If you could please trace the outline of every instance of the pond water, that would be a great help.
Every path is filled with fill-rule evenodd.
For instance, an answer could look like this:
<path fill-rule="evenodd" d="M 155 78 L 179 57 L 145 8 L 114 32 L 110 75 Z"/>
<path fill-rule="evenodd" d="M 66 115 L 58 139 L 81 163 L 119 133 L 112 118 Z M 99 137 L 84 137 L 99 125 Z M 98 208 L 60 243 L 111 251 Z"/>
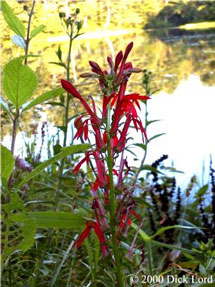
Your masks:
<path fill-rule="evenodd" d="M 66 11 L 67 13 L 76 7 L 81 7 L 80 19 L 84 19 L 84 34 L 74 42 L 72 53 L 72 64 L 71 73 L 76 85 L 84 82 L 77 76 L 83 72 L 89 71 L 88 60 L 97 61 L 102 67 L 106 68 L 106 56 L 110 55 L 114 56 L 119 50 L 123 50 L 129 42 L 134 41 L 134 46 L 130 58 L 134 66 L 152 71 L 153 75 L 152 86 L 159 90 L 148 103 L 149 119 L 162 119 L 149 128 L 149 137 L 159 133 L 167 134 L 151 142 L 146 163 L 151 163 L 163 154 L 169 154 L 169 166 L 173 161 L 176 168 L 185 172 L 187 177 L 180 177 L 181 182 L 188 182 L 190 177 L 195 173 L 201 178 L 203 162 L 205 162 L 206 174 L 205 180 L 207 180 L 210 153 L 215 161 L 215 135 L 214 131 L 215 115 L 215 30 L 184 31 L 176 29 L 149 31 L 143 31 L 143 21 L 139 7 L 141 1 L 109 1 L 105 4 L 101 1 L 77 1 L 73 4 L 67 1 L 44 1 L 36 5 L 36 10 L 33 25 L 45 24 L 47 27 L 44 33 L 33 40 L 30 47 L 30 52 L 41 56 L 29 60 L 29 66 L 38 74 L 39 86 L 34 97 L 59 85 L 60 78 L 66 78 L 63 68 L 49 64 L 57 60 L 55 52 L 60 44 L 65 59 L 68 46 L 68 41 L 58 16 L 59 11 Z M 27 143 L 33 142 L 32 129 L 38 129 L 37 141 L 41 140 L 40 130 L 43 122 L 47 121 L 50 134 L 57 132 L 54 126 L 59 126 L 63 124 L 62 110 L 57 106 L 43 105 L 23 115 L 20 124 L 21 131 L 18 135 L 16 149 L 16 154 L 20 154 L 23 150 L 23 137 Z M 23 53 L 21 48 L 14 45 L 11 41 L 12 34 L 8 31 L 2 18 L 2 63 L 4 64 L 14 57 Z M 9 120 L 3 113 L 2 122 L 2 136 L 3 144 L 10 147 L 10 140 L 11 128 Z M 97 89 L 89 83 L 80 87 L 80 92 L 87 96 L 93 95 L 99 105 L 100 95 Z M 144 93 L 141 85 L 141 75 L 132 76 L 128 91 Z M 26 22 L 26 18 L 23 14 L 21 5 L 15 1 L 11 0 L 12 6 L 21 19 Z M 91 5 L 91 13 L 89 16 L 89 5 Z M 121 15 L 129 15 L 123 19 Z M 70 114 L 74 114 L 73 107 Z M 141 142 L 141 135 L 138 141 Z"/>

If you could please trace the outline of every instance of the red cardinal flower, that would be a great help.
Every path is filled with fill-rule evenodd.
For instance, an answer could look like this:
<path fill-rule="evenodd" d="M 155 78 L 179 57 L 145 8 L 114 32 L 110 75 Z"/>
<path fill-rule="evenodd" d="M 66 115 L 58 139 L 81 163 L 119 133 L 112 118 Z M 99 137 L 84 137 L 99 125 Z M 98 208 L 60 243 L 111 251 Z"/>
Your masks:
<path fill-rule="evenodd" d="M 91 61 L 89 62 L 92 72 L 80 75 L 85 78 L 89 77 L 97 79 L 103 95 L 101 110 L 97 108 L 93 97 L 91 97 L 91 104 L 88 104 L 82 96 L 71 83 L 65 80 L 61 80 L 61 84 L 65 90 L 80 101 L 87 113 L 81 115 L 75 120 L 74 124 L 77 130 L 75 134 L 74 139 L 90 140 L 93 148 L 89 151 L 86 154 L 74 168 L 72 173 L 76 174 L 85 162 L 93 166 L 93 172 L 95 176 L 94 182 L 90 183 L 91 191 L 93 198 L 92 206 L 94 210 L 94 216 L 95 220 L 87 220 L 85 228 L 73 245 L 78 249 L 93 229 L 97 236 L 104 256 L 108 256 L 108 249 L 105 238 L 104 230 L 109 229 L 107 211 L 112 203 L 109 197 L 111 193 L 111 180 L 109 164 L 111 162 L 111 170 L 117 180 L 116 185 L 117 195 L 114 194 L 115 200 L 115 204 L 118 200 L 118 206 L 115 215 L 117 226 L 117 234 L 122 233 L 125 237 L 129 227 L 132 222 L 131 219 L 134 215 L 140 221 L 140 216 L 133 210 L 135 203 L 132 196 L 132 190 L 127 191 L 123 183 L 125 178 L 129 172 L 130 168 L 124 154 L 126 144 L 129 139 L 128 134 L 131 124 L 138 132 L 140 129 L 143 139 L 147 139 L 146 132 L 142 123 L 142 119 L 138 115 L 141 108 L 140 101 L 145 101 L 150 98 L 145 95 L 141 95 L 137 93 L 126 94 L 127 83 L 132 73 L 137 73 L 142 70 L 133 67 L 131 62 L 126 62 L 133 46 L 132 41 L 126 48 L 124 54 L 121 50 L 114 59 L 107 57 L 107 62 L 110 70 L 104 70 L 95 62 Z M 121 153 L 120 166 L 116 167 L 117 158 L 119 157 L 119 153 Z M 108 140 L 108 136 L 110 136 L 110 144 L 111 154 L 107 148 Z M 110 112 L 110 118 L 107 119 L 108 112 Z M 117 194 L 121 191 L 122 196 Z"/>
<path fill-rule="evenodd" d="M 79 248 L 84 241 L 88 236 L 92 227 L 92 226 L 88 220 L 86 223 L 86 226 L 83 232 L 79 235 L 78 239 L 74 242 L 73 247 Z"/>
<path fill-rule="evenodd" d="M 108 250 L 105 240 L 103 232 L 100 227 L 100 226 L 97 222 L 93 222 L 93 226 L 96 234 L 99 240 L 101 248 L 101 250 L 105 258 L 107 256 L 109 252 L 108 251 Z"/>
<path fill-rule="evenodd" d="M 83 163 L 86 162 L 88 165 L 89 163 L 90 158 L 89 158 L 91 153 L 89 150 L 86 154 L 86 155 L 75 167 L 72 171 L 75 175 L 79 170 Z"/>
<path fill-rule="evenodd" d="M 122 51 L 121 51 L 116 55 L 114 63 L 111 57 L 107 57 L 107 61 L 109 66 L 110 66 L 110 70 L 108 73 L 105 69 L 104 72 L 99 65 L 95 62 L 91 61 L 89 61 L 90 66 L 93 73 L 84 73 L 80 75 L 81 77 L 88 78 L 98 78 L 100 87 L 101 87 L 102 91 L 106 93 L 108 89 L 110 82 L 111 82 L 113 89 L 114 90 L 116 90 L 121 83 L 127 78 L 128 79 L 132 73 L 137 73 L 142 71 L 143 70 L 137 68 L 133 68 L 131 63 L 130 62 L 126 63 L 127 58 L 133 46 L 133 42 L 132 42 L 126 47 L 125 51 L 124 56 Z"/>
<path fill-rule="evenodd" d="M 92 124 L 100 125 L 101 123 L 101 121 L 97 116 L 91 109 L 84 99 L 83 98 L 71 83 L 65 80 L 61 80 L 61 84 L 64 89 L 69 93 L 73 95 L 75 97 L 79 99 L 84 107 L 91 118 Z"/>
<path fill-rule="evenodd" d="M 99 240 L 101 248 L 101 250 L 105 258 L 108 254 L 108 249 L 106 244 L 104 235 L 102 230 L 100 226 L 97 222 L 93 222 L 87 221 L 86 224 L 85 228 L 81 234 L 79 235 L 78 239 L 74 242 L 73 247 L 79 248 L 86 238 L 89 236 L 91 229 L 95 229 L 94 230 Z"/>

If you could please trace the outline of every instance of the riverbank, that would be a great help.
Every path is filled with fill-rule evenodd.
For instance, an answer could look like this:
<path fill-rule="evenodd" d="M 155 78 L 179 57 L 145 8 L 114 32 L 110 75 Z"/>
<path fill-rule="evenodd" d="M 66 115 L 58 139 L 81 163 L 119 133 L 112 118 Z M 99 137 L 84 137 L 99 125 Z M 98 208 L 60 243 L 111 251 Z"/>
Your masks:
<path fill-rule="evenodd" d="M 206 22 L 194 23 L 190 23 L 183 25 L 181 25 L 177 28 L 181 29 L 190 30 L 205 29 L 210 29 L 215 28 L 215 21 L 211 21 L 213 22 Z"/>

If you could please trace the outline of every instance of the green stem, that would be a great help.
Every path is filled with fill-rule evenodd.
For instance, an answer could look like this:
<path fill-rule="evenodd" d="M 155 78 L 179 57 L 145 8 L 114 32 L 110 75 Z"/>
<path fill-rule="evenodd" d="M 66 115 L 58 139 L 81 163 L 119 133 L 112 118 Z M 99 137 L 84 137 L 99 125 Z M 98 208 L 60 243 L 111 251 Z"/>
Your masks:
<path fill-rule="evenodd" d="M 15 147 L 15 143 L 16 139 L 17 130 L 19 115 L 19 110 L 17 110 L 16 114 L 13 120 L 13 128 L 12 135 L 11 150 L 12 154 L 14 154 Z"/>
<path fill-rule="evenodd" d="M 140 165 L 137 171 L 133 180 L 133 184 L 135 183 L 141 171 L 143 165 L 145 161 L 147 154 L 148 143 L 146 140 L 145 147 L 145 152 Z M 145 130 L 147 133 L 147 128 L 148 116 L 147 105 L 147 101 L 145 104 Z"/>
<path fill-rule="evenodd" d="M 66 146 L 67 136 L 68 127 L 69 113 L 69 106 L 71 97 L 69 93 L 67 93 L 66 109 L 65 112 L 65 127 L 66 127 L 64 135 L 64 141 L 63 145 L 64 147 Z M 70 35 L 69 48 L 68 52 L 67 65 L 67 81 L 71 80 L 70 79 L 70 71 L 71 55 L 72 48 L 73 36 L 72 38 L 73 32 L 71 32 Z"/>
<path fill-rule="evenodd" d="M 110 103 L 108 107 L 107 118 L 107 150 L 108 154 L 107 158 L 108 170 L 109 174 L 110 190 L 109 198 L 110 206 L 110 222 L 112 238 L 113 250 L 115 261 L 115 265 L 117 277 L 118 285 L 116 286 L 123 287 L 123 281 L 122 277 L 121 268 L 117 243 L 116 225 L 115 216 L 115 191 L 113 179 L 113 165 L 111 151 L 111 145 L 110 124 Z"/>
<path fill-rule="evenodd" d="M 30 33 L 31 19 L 33 15 L 34 8 L 35 6 L 36 0 L 34 0 L 32 4 L 31 10 L 29 16 L 27 30 L 27 35 L 25 43 L 26 43 L 25 54 L 26 58 L 25 59 L 25 65 L 27 65 L 28 59 L 28 52 L 30 40 Z"/>
<path fill-rule="evenodd" d="M 149 274 L 152 275 L 153 275 L 153 258 L 152 251 L 151 242 L 149 241 L 146 243 L 147 247 L 147 254 L 148 262 Z"/>
<path fill-rule="evenodd" d="M 28 52 L 30 40 L 30 31 L 31 21 L 33 14 L 34 9 L 36 1 L 37 0 L 34 0 L 32 4 L 31 10 L 29 16 L 27 30 L 27 34 L 25 42 L 26 43 L 25 54 L 26 57 L 25 58 L 24 64 L 27 65 L 28 61 Z M 18 123 L 19 115 L 19 111 L 18 108 L 15 116 L 13 120 L 13 126 L 12 137 L 11 150 L 12 154 L 14 154 L 15 146 L 16 136 Z"/>

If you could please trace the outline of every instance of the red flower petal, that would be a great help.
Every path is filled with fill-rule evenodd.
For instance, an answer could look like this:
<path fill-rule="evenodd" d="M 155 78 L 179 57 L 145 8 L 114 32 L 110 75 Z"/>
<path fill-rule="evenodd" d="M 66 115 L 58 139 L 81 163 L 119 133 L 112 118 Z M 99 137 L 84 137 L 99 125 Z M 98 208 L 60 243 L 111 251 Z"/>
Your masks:
<path fill-rule="evenodd" d="M 123 59 L 125 62 L 133 46 L 133 42 L 131 42 L 131 44 L 130 42 L 126 48 L 125 53 Z"/>
<path fill-rule="evenodd" d="M 141 218 L 135 211 L 131 209 L 130 212 L 132 214 L 139 220 L 141 220 Z"/>
<path fill-rule="evenodd" d="M 126 137 L 128 129 L 130 125 L 131 119 L 130 117 L 127 117 L 127 119 L 124 125 L 124 127 L 122 131 L 121 136 L 118 143 L 117 148 L 120 152 L 123 149 L 126 143 Z"/>
<path fill-rule="evenodd" d="M 89 224 L 89 221 L 86 222 L 86 227 L 83 232 L 79 235 L 78 239 L 74 242 L 73 247 L 79 248 L 80 246 L 88 236 L 92 227 L 93 226 Z"/>
<path fill-rule="evenodd" d="M 113 65 L 113 63 L 112 58 L 108 56 L 107 59 L 107 61 L 111 69 L 112 69 Z"/>
<path fill-rule="evenodd" d="M 84 130 L 83 126 L 80 126 L 77 131 L 74 137 L 74 139 L 78 138 L 77 139 L 81 137 L 83 134 Z"/>
<path fill-rule="evenodd" d="M 88 124 L 86 124 L 84 128 L 84 139 L 87 140 L 88 136 Z"/>
<path fill-rule="evenodd" d="M 91 109 L 84 99 L 83 98 L 71 83 L 65 80 L 61 80 L 61 84 L 64 89 L 75 97 L 79 99 L 89 115 L 90 115 L 91 119 L 94 124 L 99 125 L 101 124 L 101 121 Z"/>
<path fill-rule="evenodd" d="M 72 171 L 75 175 L 79 170 L 82 165 L 85 161 L 88 162 L 89 160 L 89 153 L 87 152 L 86 156 L 80 161 Z"/>
<path fill-rule="evenodd" d="M 142 96 L 138 94 L 134 93 L 135 94 L 131 94 L 124 96 L 124 100 L 145 100 L 143 101 L 150 99 L 150 97 L 146 96 L 147 95 Z"/>
<path fill-rule="evenodd" d="M 114 71 L 116 72 L 118 68 L 120 63 L 121 63 L 123 56 L 123 54 L 121 50 L 117 55 L 115 59 L 115 64 Z"/>
<path fill-rule="evenodd" d="M 103 140 L 106 145 L 107 143 L 107 132 L 105 131 L 103 135 Z"/>
<path fill-rule="evenodd" d="M 67 81 L 62 79 L 61 82 L 61 84 L 64 89 L 75 97 L 79 99 L 83 98 L 82 97 L 79 93 L 71 83 Z"/>
<path fill-rule="evenodd" d="M 100 157 L 100 153 L 97 151 L 95 151 L 93 152 L 96 163 L 97 169 L 98 177 L 102 186 L 104 186 L 106 183 L 104 176 L 105 168 L 104 164 Z"/>
<path fill-rule="evenodd" d="M 116 169 L 112 169 L 113 173 L 117 176 L 118 176 L 118 173 Z"/>
<path fill-rule="evenodd" d="M 102 76 L 103 76 L 103 73 L 100 67 L 96 62 L 90 61 L 89 62 L 90 66 L 92 67 L 92 71 Z"/>
<path fill-rule="evenodd" d="M 98 223 L 94 222 L 93 223 L 93 227 L 98 238 L 100 242 L 102 252 L 105 257 L 108 255 L 108 249 L 106 245 L 104 236 L 103 232 L 100 227 Z"/>

